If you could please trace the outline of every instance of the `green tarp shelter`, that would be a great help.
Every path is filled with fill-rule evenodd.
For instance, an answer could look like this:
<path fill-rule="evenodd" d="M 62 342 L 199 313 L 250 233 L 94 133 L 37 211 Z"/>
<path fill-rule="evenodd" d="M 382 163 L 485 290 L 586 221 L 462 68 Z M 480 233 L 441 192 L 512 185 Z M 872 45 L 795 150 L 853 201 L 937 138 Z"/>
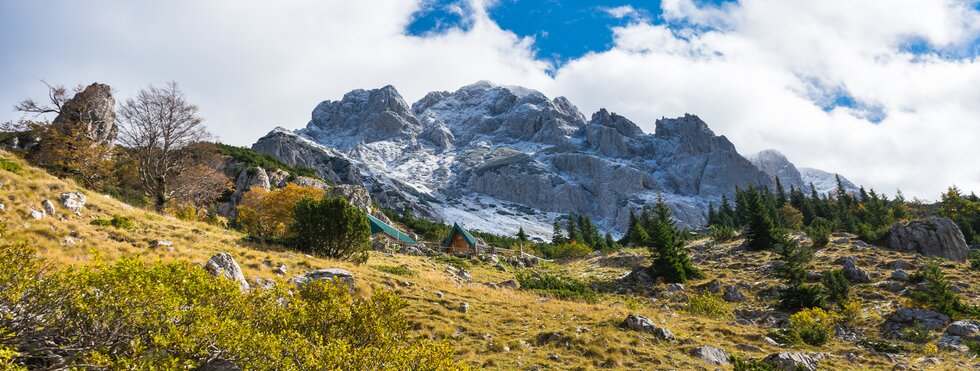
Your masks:
<path fill-rule="evenodd" d="M 384 233 L 410 245 L 416 245 L 416 241 L 411 238 L 407 234 L 400 231 L 369 214 L 367 216 L 369 220 L 371 232 L 372 235 L 379 233 Z"/>

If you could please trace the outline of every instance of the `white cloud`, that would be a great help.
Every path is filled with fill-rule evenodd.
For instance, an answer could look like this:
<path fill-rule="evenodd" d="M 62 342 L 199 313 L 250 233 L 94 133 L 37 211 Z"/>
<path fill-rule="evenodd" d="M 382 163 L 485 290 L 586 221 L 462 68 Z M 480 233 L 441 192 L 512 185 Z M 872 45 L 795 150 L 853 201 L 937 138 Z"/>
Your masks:
<path fill-rule="evenodd" d="M 200 107 L 209 124 L 225 141 L 247 145 L 276 125 L 301 128 L 320 99 L 336 99 L 349 90 L 394 84 L 410 102 L 433 90 L 451 90 L 479 79 L 528 86 L 552 95 L 566 95 L 588 115 L 602 106 L 628 116 L 650 132 L 657 117 L 695 113 L 705 119 L 716 133 L 727 135 L 743 154 L 771 147 L 779 149 L 799 165 L 838 171 L 855 181 L 891 194 L 899 187 L 909 196 L 934 198 L 950 184 L 980 192 L 980 104 L 980 62 L 975 58 L 955 60 L 901 52 L 902 45 L 918 39 L 945 51 L 967 50 L 980 34 L 980 16 L 968 1 L 916 0 L 820 1 L 745 0 L 716 7 L 697 5 L 690 0 L 664 0 L 662 18 L 671 26 L 655 25 L 641 18 L 615 30 L 612 49 L 588 54 L 557 68 L 533 57 L 534 39 L 503 30 L 486 15 L 489 0 L 468 1 L 469 28 L 421 37 L 403 34 L 415 11 L 432 3 L 405 0 L 299 2 L 213 1 L 132 2 L 100 0 L 82 3 L 66 0 L 53 2 L 0 2 L 0 105 L 12 105 L 26 96 L 41 96 L 44 90 L 36 78 L 68 84 L 96 81 L 111 83 L 124 98 L 147 84 L 176 80 Z M 841 107 L 826 113 L 815 101 L 834 91 L 847 92 L 859 102 L 882 109 L 886 116 L 877 126 L 862 118 L 865 113 Z M 636 17 L 636 8 L 624 7 L 605 10 L 614 17 Z M 0 121 L 16 118 L 15 113 L 0 109 Z"/>
<path fill-rule="evenodd" d="M 621 19 L 634 16 L 638 14 L 636 9 L 629 5 L 622 5 L 624 6 L 612 7 L 600 7 L 599 9 L 603 11 L 609 15 L 614 18 Z"/>

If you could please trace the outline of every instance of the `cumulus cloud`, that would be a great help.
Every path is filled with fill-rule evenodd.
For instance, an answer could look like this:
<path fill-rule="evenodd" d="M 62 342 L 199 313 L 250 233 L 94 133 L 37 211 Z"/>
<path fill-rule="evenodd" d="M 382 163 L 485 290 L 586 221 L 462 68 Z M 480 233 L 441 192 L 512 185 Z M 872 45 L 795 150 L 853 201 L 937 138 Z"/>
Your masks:
<path fill-rule="evenodd" d="M 459 8 L 467 27 L 448 27 L 437 33 L 411 37 L 404 32 L 416 12 L 432 2 L 399 0 L 266 3 L 242 0 L 146 2 L 97 0 L 83 3 L 66 0 L 53 2 L 0 2 L 0 85 L 0 104 L 12 105 L 26 96 L 44 94 L 38 78 L 68 84 L 96 81 L 111 83 L 124 98 L 147 84 L 176 80 L 201 108 L 211 128 L 226 141 L 246 146 L 274 126 L 302 127 L 319 100 L 338 98 L 351 89 L 395 85 L 410 102 L 433 90 L 451 90 L 480 79 L 535 88 L 553 96 L 566 95 L 587 114 L 603 106 L 631 118 L 650 133 L 657 118 L 693 113 L 705 119 L 716 133 L 725 135 L 745 154 L 767 148 L 779 149 L 798 165 L 840 172 L 852 180 L 891 194 L 899 187 L 909 196 L 934 198 L 950 184 L 980 192 L 980 145 L 980 63 L 976 55 L 980 15 L 969 1 L 945 0 L 792 1 L 754 0 L 705 5 L 688 0 L 664 0 L 658 24 L 628 6 L 604 10 L 615 18 L 633 17 L 628 25 L 612 28 L 613 43 L 608 50 L 595 51 L 557 66 L 535 58 L 535 40 L 503 29 L 486 14 L 493 0 L 467 0 Z M 13 112 L 0 109 L 0 121 L 17 118 Z"/>

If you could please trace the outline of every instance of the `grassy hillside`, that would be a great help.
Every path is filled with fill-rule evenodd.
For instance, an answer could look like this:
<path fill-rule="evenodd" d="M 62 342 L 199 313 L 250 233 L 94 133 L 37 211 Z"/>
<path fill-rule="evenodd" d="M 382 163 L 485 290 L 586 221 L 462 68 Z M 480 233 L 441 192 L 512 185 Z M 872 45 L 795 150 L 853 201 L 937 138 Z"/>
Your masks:
<path fill-rule="evenodd" d="M 20 166 L 3 166 L 17 171 L 0 170 L 0 203 L 5 204 L 3 239 L 24 242 L 37 246 L 43 259 L 55 269 L 134 256 L 148 262 L 180 260 L 203 263 L 214 253 L 228 252 L 239 262 L 246 276 L 280 280 L 317 268 L 345 268 L 357 277 L 356 294 L 369 297 L 380 290 L 392 290 L 408 302 L 407 315 L 417 336 L 451 341 L 457 358 L 470 366 L 509 369 L 549 368 L 562 369 L 620 368 L 633 369 L 717 369 L 690 354 L 694 348 L 708 344 L 748 358 L 761 358 L 772 353 L 789 351 L 818 354 L 821 369 L 890 369 L 899 364 L 926 369 L 957 369 L 974 367 L 978 361 L 959 354 L 933 353 L 929 346 L 908 343 L 910 353 L 888 356 L 857 346 L 855 342 L 835 339 L 823 347 L 784 347 L 766 342 L 767 329 L 739 321 L 734 317 L 715 319 L 692 315 L 686 311 L 687 299 L 700 291 L 696 287 L 717 278 L 725 284 L 748 284 L 743 291 L 749 301 L 732 304 L 736 310 L 763 310 L 772 303 L 759 298 L 759 292 L 778 283 L 768 271 L 774 256 L 769 252 L 746 252 L 738 247 L 739 241 L 719 245 L 703 239 L 690 244 L 692 257 L 708 277 L 688 284 L 681 293 L 642 295 L 619 294 L 616 280 L 632 269 L 616 262 L 635 254 L 646 260 L 645 250 L 631 250 L 564 263 L 549 263 L 534 269 L 586 281 L 601 290 L 596 302 L 556 299 L 540 292 L 492 287 L 486 284 L 515 279 L 518 270 L 510 266 L 505 273 L 482 261 L 466 261 L 473 280 L 459 280 L 447 270 L 447 260 L 439 257 L 421 257 L 373 252 L 367 264 L 357 265 L 348 262 L 316 258 L 276 247 L 245 242 L 241 234 L 208 224 L 182 221 L 125 205 L 117 200 L 82 189 L 74 182 L 57 179 L 1 150 L 0 157 Z M 875 282 L 883 281 L 892 272 L 879 265 L 900 258 L 917 265 L 924 260 L 916 256 L 875 248 L 856 248 L 846 236 L 838 236 L 839 241 L 816 253 L 814 272 L 839 268 L 835 261 L 842 256 L 852 256 L 875 277 Z M 906 302 L 905 298 L 867 284 L 854 287 L 862 309 L 856 318 L 861 338 L 877 338 L 877 328 L 885 315 Z M 964 291 L 959 295 L 974 305 L 980 297 L 977 276 L 966 264 L 949 263 L 942 266 L 954 283 Z M 619 325 L 628 314 L 639 314 L 672 331 L 678 340 L 658 343 L 651 335 L 619 329 Z M 83 191 L 89 200 L 80 216 L 70 213 L 57 203 L 60 192 Z M 30 218 L 31 208 L 40 209 L 44 199 L 51 199 L 59 209 L 57 215 L 37 220 Z M 133 223 L 132 229 L 93 224 L 94 220 L 110 220 L 128 217 Z M 280 264 L 288 266 L 287 276 L 276 276 L 272 270 Z M 157 247 L 157 241 L 171 241 L 173 248 Z M 464 302 L 470 306 L 465 313 L 459 309 Z M 654 291 L 665 289 L 661 283 Z"/>

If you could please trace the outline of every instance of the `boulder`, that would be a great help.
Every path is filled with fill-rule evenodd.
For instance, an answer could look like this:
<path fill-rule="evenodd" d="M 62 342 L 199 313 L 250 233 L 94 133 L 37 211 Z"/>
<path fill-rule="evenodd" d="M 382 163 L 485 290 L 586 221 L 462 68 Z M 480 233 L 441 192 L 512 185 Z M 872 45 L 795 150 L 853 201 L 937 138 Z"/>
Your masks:
<path fill-rule="evenodd" d="M 901 269 L 896 269 L 898 270 L 893 271 L 890 277 L 891 280 L 904 282 L 909 280 L 910 275 L 905 271 Z"/>
<path fill-rule="evenodd" d="M 913 268 L 912 264 L 904 260 L 896 260 L 886 263 L 885 268 L 891 269 L 902 270 L 909 270 Z"/>
<path fill-rule="evenodd" d="M 338 281 L 349 288 L 349 290 L 353 293 L 355 282 L 353 275 L 347 270 L 336 268 L 330 268 L 311 271 L 301 275 L 296 276 L 290 279 L 290 282 L 298 286 L 301 286 L 313 281 L 322 280 L 331 280 Z"/>
<path fill-rule="evenodd" d="M 462 302 L 459 308 L 459 311 L 462 313 L 467 313 L 470 308 L 470 305 L 466 302 Z"/>
<path fill-rule="evenodd" d="M 969 253 L 969 248 L 962 233 L 953 221 L 948 218 L 928 218 L 905 222 L 899 222 L 893 225 L 887 235 L 888 247 L 899 251 L 916 252 L 925 256 L 934 256 L 960 262 L 965 261 Z"/>
<path fill-rule="evenodd" d="M 950 317 L 944 314 L 929 310 L 912 308 L 903 308 L 897 310 L 888 316 L 881 329 L 882 335 L 888 338 L 899 338 L 902 331 L 906 328 L 914 326 L 920 326 L 925 329 L 931 331 L 940 329 L 947 325 L 950 321 Z"/>
<path fill-rule="evenodd" d="M 39 220 L 45 217 L 47 213 L 43 210 L 37 210 L 32 208 L 29 213 L 29 215 L 32 219 Z"/>
<path fill-rule="evenodd" d="M 855 257 L 845 257 L 838 260 L 838 262 L 843 266 L 843 273 L 848 280 L 855 283 L 870 283 L 872 280 L 868 271 L 857 267 Z"/>
<path fill-rule="evenodd" d="M 47 215 L 55 216 L 56 214 L 56 209 L 54 203 L 47 199 L 44 199 L 41 204 L 43 208 Z"/>
<path fill-rule="evenodd" d="M 215 277 L 223 277 L 230 279 L 239 283 L 243 291 L 249 289 L 249 285 L 239 265 L 229 253 L 218 253 L 211 257 L 203 267 Z"/>
<path fill-rule="evenodd" d="M 648 318 L 642 316 L 630 314 L 620 325 L 620 327 L 630 330 L 652 334 L 660 340 L 673 340 L 674 336 L 670 331 L 665 328 L 659 327 L 654 324 L 653 321 Z"/>
<path fill-rule="evenodd" d="M 974 320 L 961 320 L 952 323 L 946 330 L 936 344 L 940 350 L 949 351 L 956 351 L 965 352 L 970 349 L 963 340 L 976 342 L 980 341 L 980 321 Z"/>
<path fill-rule="evenodd" d="M 733 285 L 729 285 L 725 287 L 723 296 L 721 297 L 727 302 L 742 302 L 747 300 L 746 296 L 741 292 L 737 286 Z"/>
<path fill-rule="evenodd" d="M 692 355 L 714 365 L 728 365 L 730 354 L 722 349 L 708 345 L 704 345 L 696 348 L 692 351 Z"/>
<path fill-rule="evenodd" d="M 273 270 L 273 273 L 277 275 L 285 275 L 287 272 L 287 266 L 284 264 L 280 264 L 277 268 Z"/>
<path fill-rule="evenodd" d="M 666 286 L 666 292 L 671 293 L 683 292 L 685 288 L 683 284 L 677 283 L 671 283 Z"/>
<path fill-rule="evenodd" d="M 818 363 L 815 359 L 807 355 L 800 353 L 791 353 L 786 352 L 782 353 L 771 354 L 762 361 L 773 366 L 778 370 L 785 371 L 798 371 L 802 370 L 807 371 L 816 371 Z"/>
<path fill-rule="evenodd" d="M 87 201 L 86 196 L 80 192 L 66 192 L 60 194 L 60 203 L 69 211 L 80 215 L 81 211 L 84 207 Z"/>
<path fill-rule="evenodd" d="M 517 289 L 520 287 L 518 282 L 514 280 L 509 280 L 501 282 L 497 285 L 502 288 Z"/>

